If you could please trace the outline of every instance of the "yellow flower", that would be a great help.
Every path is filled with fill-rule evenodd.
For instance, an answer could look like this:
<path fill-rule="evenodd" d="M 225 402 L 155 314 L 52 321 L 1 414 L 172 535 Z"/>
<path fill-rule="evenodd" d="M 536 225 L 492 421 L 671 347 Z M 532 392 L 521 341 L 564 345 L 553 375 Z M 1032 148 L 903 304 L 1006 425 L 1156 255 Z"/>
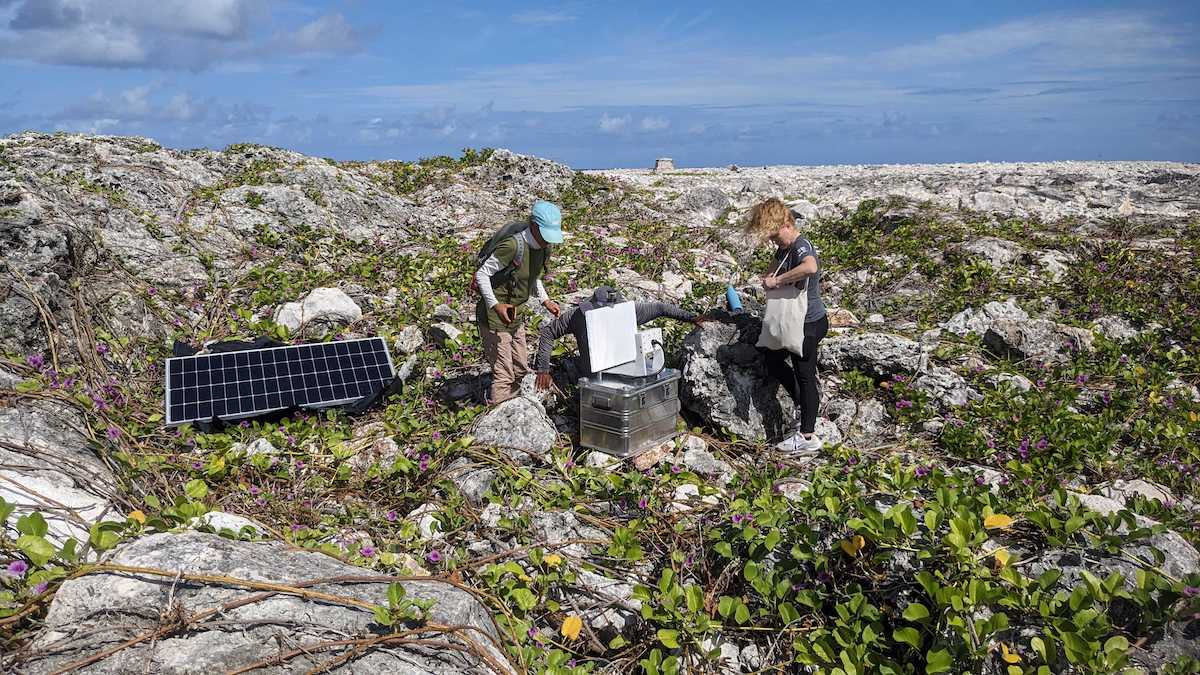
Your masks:
<path fill-rule="evenodd" d="M 984 518 L 984 527 L 988 529 L 1004 529 L 1010 527 L 1014 522 L 1013 518 L 1007 515 L 999 514 L 994 514 Z"/>
<path fill-rule="evenodd" d="M 546 565 L 550 567 L 556 567 L 560 565 L 563 561 L 560 555 L 556 554 L 549 554 L 545 556 L 544 555 L 543 560 Z"/>
<path fill-rule="evenodd" d="M 145 514 L 140 510 L 136 510 L 131 512 L 128 517 L 133 520 L 140 524 L 144 524 L 146 520 Z"/>
<path fill-rule="evenodd" d="M 563 636 L 572 640 L 578 639 L 582 626 L 582 621 L 580 617 L 575 615 L 569 615 L 564 621 L 561 627 L 560 631 Z"/>

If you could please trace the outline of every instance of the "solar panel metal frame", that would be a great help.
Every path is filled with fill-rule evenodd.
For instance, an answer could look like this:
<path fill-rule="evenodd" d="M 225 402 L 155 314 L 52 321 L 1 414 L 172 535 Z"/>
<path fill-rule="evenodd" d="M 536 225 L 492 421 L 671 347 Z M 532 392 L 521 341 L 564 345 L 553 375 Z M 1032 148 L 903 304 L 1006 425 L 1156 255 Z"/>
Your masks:
<path fill-rule="evenodd" d="M 380 352 L 386 357 L 386 369 L 384 375 L 353 381 L 358 390 L 363 384 L 385 386 L 395 378 L 395 368 L 391 353 L 385 340 L 381 336 L 330 342 L 320 342 L 256 349 L 168 358 L 164 368 L 164 417 L 166 426 L 175 426 L 218 418 L 223 421 L 233 421 L 251 418 L 295 407 L 307 409 L 317 409 L 341 405 L 359 400 L 370 393 L 362 393 L 352 397 L 321 399 L 316 402 L 295 403 L 294 398 L 288 405 L 257 407 L 226 414 L 212 414 L 204 417 L 183 415 L 179 418 L 173 418 L 171 412 L 173 399 L 172 393 L 181 393 L 183 386 L 173 388 L 171 384 L 172 363 L 179 364 L 181 378 L 185 374 L 182 369 L 185 362 L 204 358 L 209 359 L 220 357 L 222 361 L 220 366 L 211 367 L 205 371 L 192 371 L 197 373 L 204 372 L 210 374 L 217 371 L 222 373 L 221 382 L 195 386 L 211 387 L 215 384 L 235 384 L 264 382 L 269 378 L 261 377 L 244 380 L 237 378 L 231 383 L 225 381 L 224 373 L 240 367 L 237 362 L 239 354 L 246 356 L 247 368 L 254 368 L 249 363 L 250 355 L 290 349 L 299 354 L 302 349 L 325 349 L 331 347 L 336 350 L 338 345 L 343 345 L 349 350 L 351 344 L 375 343 L 368 352 L 374 354 Z M 289 368 L 287 378 L 302 377 L 307 374 L 314 376 L 320 374 L 341 373 L 347 370 L 339 365 L 335 368 L 328 368 L 310 373 L 292 373 Z M 222 397 L 218 400 L 226 401 L 243 398 L 247 395 L 232 397 Z M 225 357 L 233 357 L 234 363 L 230 366 L 225 366 Z M 218 398 L 210 396 L 205 401 L 213 406 Z M 249 397 L 272 395 L 268 393 L 259 394 L 252 392 Z M 303 359 L 297 358 L 285 361 L 299 363 Z M 271 365 L 273 371 L 278 361 L 273 358 Z M 295 394 L 298 390 L 292 389 L 286 393 Z M 377 369 L 385 364 L 372 364 Z M 365 353 L 360 346 L 358 355 Z M 286 392 L 278 391 L 274 395 L 281 395 Z M 317 390 L 325 385 L 318 383 Z M 276 375 L 269 379 L 280 379 Z M 323 351 L 321 358 L 327 358 Z M 300 387 L 306 391 L 310 387 Z M 340 386 L 347 384 L 343 381 Z"/>

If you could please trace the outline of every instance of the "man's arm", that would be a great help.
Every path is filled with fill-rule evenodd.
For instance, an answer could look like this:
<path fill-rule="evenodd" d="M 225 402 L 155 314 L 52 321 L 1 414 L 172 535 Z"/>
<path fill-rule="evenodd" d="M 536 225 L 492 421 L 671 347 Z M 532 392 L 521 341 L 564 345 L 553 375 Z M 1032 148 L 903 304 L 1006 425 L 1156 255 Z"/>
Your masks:
<path fill-rule="evenodd" d="M 575 307 L 563 313 L 556 319 L 542 326 L 539 332 L 539 343 L 535 363 L 535 371 L 539 373 L 548 373 L 550 369 L 550 360 L 554 342 L 568 333 L 571 319 L 579 309 Z"/>
<path fill-rule="evenodd" d="M 493 308 L 498 302 L 495 296 L 490 277 L 501 269 L 501 265 L 500 261 L 496 255 L 491 255 L 477 271 L 475 275 L 475 280 L 481 296 L 485 302 L 488 309 Z"/>
<path fill-rule="evenodd" d="M 635 309 L 636 321 L 639 326 L 660 317 L 664 317 L 686 322 L 693 322 L 698 318 L 696 314 L 669 303 L 657 302 L 635 302 Z"/>

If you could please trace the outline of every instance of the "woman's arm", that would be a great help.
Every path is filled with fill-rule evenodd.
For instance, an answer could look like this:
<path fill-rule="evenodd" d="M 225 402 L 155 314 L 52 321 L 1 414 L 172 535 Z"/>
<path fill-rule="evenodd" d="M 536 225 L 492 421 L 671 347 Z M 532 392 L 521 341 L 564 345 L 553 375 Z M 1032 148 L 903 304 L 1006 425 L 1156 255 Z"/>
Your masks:
<path fill-rule="evenodd" d="M 764 278 L 764 287 L 769 288 L 773 288 L 797 282 L 809 276 L 816 274 L 818 270 L 818 264 L 815 256 L 809 255 L 804 258 L 800 265 L 778 276 L 768 277 Z"/>

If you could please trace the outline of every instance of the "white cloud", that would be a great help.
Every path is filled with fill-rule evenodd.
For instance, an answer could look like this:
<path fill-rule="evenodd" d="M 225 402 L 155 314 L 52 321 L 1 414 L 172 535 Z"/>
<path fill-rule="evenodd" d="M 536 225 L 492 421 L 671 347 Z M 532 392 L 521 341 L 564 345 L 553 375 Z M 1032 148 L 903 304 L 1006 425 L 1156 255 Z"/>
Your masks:
<path fill-rule="evenodd" d="M 662 117 L 643 117 L 640 123 L 640 128 L 644 131 L 661 131 L 667 129 L 670 125 L 670 121 Z"/>
<path fill-rule="evenodd" d="M 562 23 L 574 21 L 576 17 L 563 11 L 537 10 L 527 10 L 512 15 L 511 19 L 514 23 L 536 25 L 545 25 Z"/>
<path fill-rule="evenodd" d="M 255 0 L 0 0 L 0 9 L 7 5 L 12 19 L 6 22 L 0 14 L 0 58 L 35 61 L 44 63 L 115 68 L 131 67 L 202 70 L 220 63 L 229 68 L 291 54 L 357 52 L 362 46 L 365 34 L 337 13 L 320 17 L 294 30 L 267 34 L 262 25 L 269 16 L 272 3 Z"/>
<path fill-rule="evenodd" d="M 280 44 L 296 53 L 339 52 L 351 52 L 361 50 L 364 38 L 361 33 L 347 22 L 344 16 L 339 13 L 323 16 L 305 25 L 293 33 L 281 35 L 279 39 Z"/>
<path fill-rule="evenodd" d="M 598 124 L 600 131 L 607 133 L 619 133 L 624 130 L 626 126 L 631 122 L 631 115 L 626 115 L 619 117 L 614 117 L 604 113 L 601 117 Z"/>

